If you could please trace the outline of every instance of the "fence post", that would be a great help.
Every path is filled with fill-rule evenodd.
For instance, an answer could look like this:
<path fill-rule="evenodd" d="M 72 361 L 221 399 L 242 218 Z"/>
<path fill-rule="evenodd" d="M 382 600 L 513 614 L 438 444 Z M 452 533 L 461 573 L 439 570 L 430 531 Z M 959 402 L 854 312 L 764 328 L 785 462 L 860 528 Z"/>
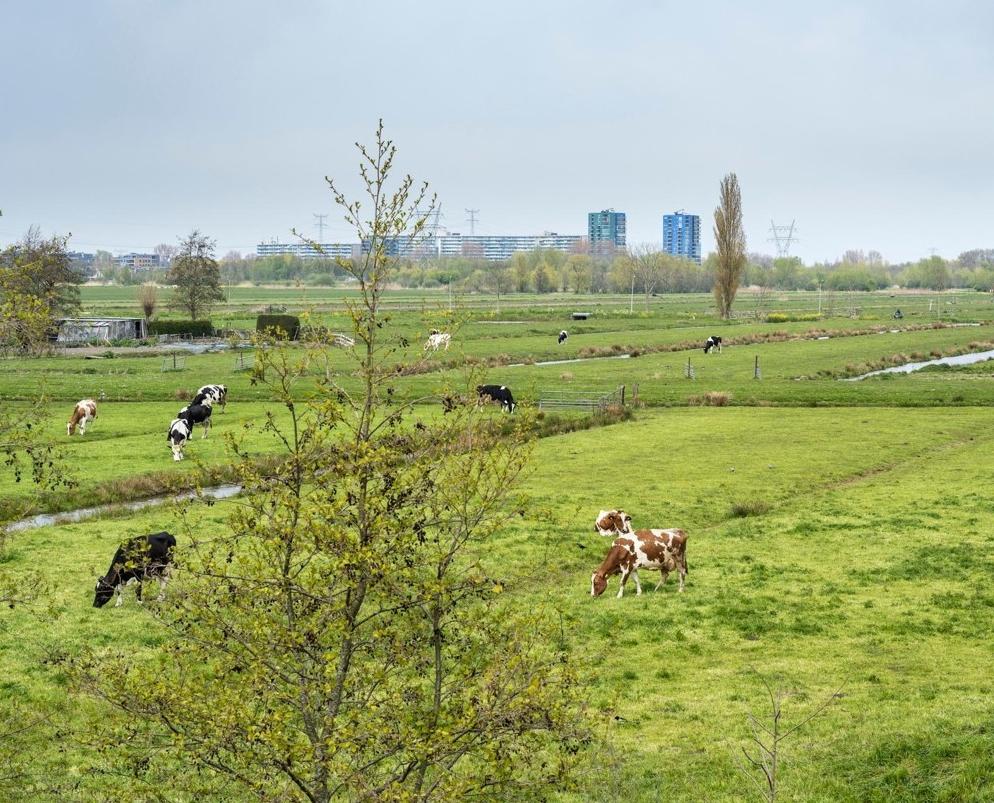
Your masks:
<path fill-rule="evenodd" d="M 692 380 L 696 378 L 694 369 L 691 362 L 691 358 L 688 356 L 687 364 L 685 368 L 685 377 Z"/>
<path fill-rule="evenodd" d="M 758 380 L 761 379 L 761 375 L 759 361 L 759 357 L 757 354 L 755 358 L 754 373 L 754 379 Z"/>
<path fill-rule="evenodd" d="M 625 397 L 626 385 L 623 384 L 621 387 L 621 406 L 624 407 L 625 405 Z"/>

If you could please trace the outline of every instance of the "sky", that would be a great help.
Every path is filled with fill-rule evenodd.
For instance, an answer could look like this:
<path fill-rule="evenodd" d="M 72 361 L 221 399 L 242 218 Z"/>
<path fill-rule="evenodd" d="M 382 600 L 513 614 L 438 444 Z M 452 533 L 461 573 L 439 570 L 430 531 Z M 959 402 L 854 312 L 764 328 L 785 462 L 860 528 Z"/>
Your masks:
<path fill-rule="evenodd" d="M 358 191 L 356 141 L 370 142 L 379 118 L 398 147 L 397 168 L 429 183 L 441 201 L 443 226 L 468 234 L 467 208 L 478 209 L 477 234 L 586 234 L 586 213 L 610 207 L 627 214 L 629 243 L 660 243 L 662 214 L 682 209 L 702 216 L 702 250 L 713 248 L 711 225 L 721 177 L 732 171 L 740 178 L 748 250 L 773 254 L 769 225 L 797 222 L 793 252 L 807 262 L 836 260 L 848 249 L 878 250 L 891 263 L 994 246 L 994 47 L 994 4 L 980 0 L 845 2 L 724 2 L 505 0 L 498 3 L 380 0 L 376 3 L 250 0 L 42 0 L 3 3 L 0 67 L 0 245 L 16 240 L 33 224 L 46 234 L 71 232 L 73 250 L 148 251 L 198 228 L 217 239 L 219 255 L 274 239 L 293 243 L 292 228 L 317 236 L 314 213 L 327 214 L 326 242 L 355 242 L 323 179 L 331 175 L 350 196 Z"/>

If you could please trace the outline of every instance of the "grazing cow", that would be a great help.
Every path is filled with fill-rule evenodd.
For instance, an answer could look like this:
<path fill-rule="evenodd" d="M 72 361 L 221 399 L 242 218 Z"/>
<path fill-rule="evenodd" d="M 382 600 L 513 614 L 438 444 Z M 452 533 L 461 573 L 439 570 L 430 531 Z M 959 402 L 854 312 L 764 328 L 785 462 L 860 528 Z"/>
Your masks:
<path fill-rule="evenodd" d="M 190 405 L 202 404 L 204 401 L 209 399 L 213 405 L 220 405 L 223 414 L 226 408 L 227 387 L 224 385 L 207 385 L 200 387 Z"/>
<path fill-rule="evenodd" d="M 611 510 L 609 511 L 601 510 L 596 518 L 594 528 L 596 532 L 603 536 L 620 535 L 633 532 L 631 524 L 631 516 L 626 513 L 622 510 Z"/>
<path fill-rule="evenodd" d="M 437 351 L 439 347 L 444 346 L 444 350 L 447 351 L 450 343 L 451 337 L 449 333 L 442 333 L 437 330 L 432 330 L 424 347 L 424 351 Z"/>
<path fill-rule="evenodd" d="M 719 336 L 710 336 L 706 341 L 704 348 L 706 354 L 713 350 L 717 350 L 720 354 L 722 350 L 722 338 Z"/>
<path fill-rule="evenodd" d="M 183 408 L 178 412 L 177 417 L 187 421 L 189 428 L 189 433 L 192 437 L 193 429 L 195 424 L 203 424 L 203 433 L 202 438 L 205 439 L 211 426 L 212 402 L 210 399 L 204 399 L 200 404 L 192 404 Z"/>
<path fill-rule="evenodd" d="M 513 413 L 516 405 L 514 401 L 512 393 L 508 387 L 501 385 L 481 385 L 476 388 L 480 402 L 490 401 L 500 404 L 505 412 Z"/>
<path fill-rule="evenodd" d="M 568 332 L 565 330 L 561 330 L 558 336 L 558 344 L 561 345 L 567 341 L 568 337 Z"/>
<path fill-rule="evenodd" d="M 683 592 L 687 574 L 686 547 L 687 535 L 683 530 L 677 529 L 658 530 L 652 529 L 623 534 L 615 539 L 609 552 L 602 563 L 591 577 L 591 596 L 599 596 L 606 590 L 608 577 L 614 574 L 620 574 L 620 586 L 617 597 L 621 599 L 628 576 L 634 577 L 637 595 L 642 593 L 638 572 L 640 568 L 659 569 L 661 577 L 656 590 L 662 587 L 671 571 L 679 571 L 679 591 Z"/>
<path fill-rule="evenodd" d="M 97 413 L 96 402 L 90 398 L 77 402 L 70 418 L 67 424 L 67 435 L 72 436 L 78 426 L 80 435 L 85 435 L 86 425 L 96 417 Z"/>
<path fill-rule="evenodd" d="M 124 586 L 137 581 L 136 597 L 140 605 L 142 598 L 142 581 L 152 577 L 158 578 L 160 585 L 159 602 L 163 599 L 170 569 L 172 564 L 172 552 L 176 545 L 176 539 L 166 531 L 144 536 L 136 536 L 120 546 L 114 556 L 107 574 L 97 580 L 93 607 L 102 607 L 117 593 L 116 607 L 122 606 Z"/>
<path fill-rule="evenodd" d="M 896 309 L 893 315 L 894 320 L 895 319 L 901 319 L 904 317 L 903 314 L 900 309 Z"/>
<path fill-rule="evenodd" d="M 190 437 L 192 433 L 192 427 L 185 418 L 176 418 L 172 422 L 167 433 L 167 442 L 172 450 L 174 461 L 179 461 L 183 459 L 183 448 Z"/>

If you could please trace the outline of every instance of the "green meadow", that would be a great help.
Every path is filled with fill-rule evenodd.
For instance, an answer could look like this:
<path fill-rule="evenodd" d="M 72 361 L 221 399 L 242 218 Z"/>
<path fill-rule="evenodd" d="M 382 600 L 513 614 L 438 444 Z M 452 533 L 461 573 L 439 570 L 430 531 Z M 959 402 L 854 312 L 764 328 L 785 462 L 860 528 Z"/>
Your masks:
<path fill-rule="evenodd" d="M 489 575 L 504 578 L 506 604 L 562 617 L 596 740 L 581 762 L 575 787 L 556 793 L 558 801 L 742 801 L 759 799 L 740 766 L 751 714 L 763 719 L 768 704 L 761 677 L 783 689 L 786 724 L 798 723 L 831 702 L 781 747 L 780 801 L 984 801 L 994 799 L 994 640 L 994 520 L 991 406 L 994 401 L 994 362 L 843 382 L 866 370 L 916 359 L 994 348 L 994 306 L 985 294 L 944 297 L 943 322 L 969 325 L 935 327 L 934 296 L 837 295 L 833 305 L 859 307 L 858 315 L 773 323 L 745 315 L 731 322 L 715 321 L 706 296 L 636 297 L 632 316 L 628 297 L 500 299 L 460 299 L 449 352 L 423 354 L 425 333 L 447 315 L 447 297 L 408 291 L 391 296 L 396 400 L 416 401 L 414 418 L 441 415 L 437 397 L 454 390 L 469 395 L 479 378 L 508 385 L 523 408 L 537 406 L 545 391 L 638 389 L 638 406 L 629 420 L 565 434 L 542 428 L 525 488 L 533 506 L 478 551 Z M 134 352 L 0 360 L 0 395 L 60 441 L 78 484 L 60 500 L 0 474 L 3 510 L 44 511 L 121 500 L 222 475 L 230 458 L 225 435 L 262 457 L 277 447 L 260 425 L 271 404 L 230 352 L 186 355 L 183 371 L 163 371 L 163 353 L 152 347 Z M 42 721 L 12 741 L 23 777 L 10 796 L 22 800 L 100 800 L 106 760 L 86 742 L 87 724 L 112 713 L 70 689 L 64 664 L 87 648 L 156 650 L 169 639 L 155 621 L 154 605 L 92 608 L 93 584 L 124 537 L 167 529 L 182 543 L 189 528 L 221 528 L 238 499 L 208 505 L 191 502 L 30 530 L 8 537 L 2 569 L 39 591 L 36 601 L 0 615 L 0 695 Z M 631 582 L 620 600 L 616 576 L 602 597 L 590 597 L 590 577 L 611 544 L 592 530 L 598 510 L 623 506 L 638 527 L 681 527 L 689 533 L 687 591 L 679 595 L 675 578 L 655 592 L 658 576 L 643 572 L 641 597 Z M 220 316 L 251 326 L 255 308 L 277 303 L 344 331 L 343 290 L 235 288 Z M 206 440 L 197 433 L 180 464 L 172 461 L 164 433 L 187 393 L 215 381 L 229 385 L 229 403 Z M 84 288 L 83 302 L 92 314 L 131 314 L 130 288 Z M 65 423 L 74 401 L 99 397 L 99 416 L 84 437 L 66 438 Z M 776 296 L 771 309 L 801 314 L 817 309 L 817 293 Z M 326 370 L 347 388 L 355 386 L 347 353 L 334 350 Z M 135 800 L 192 800 L 148 787 L 134 779 Z M 710 333 L 726 338 L 722 354 L 704 355 L 700 346 Z M 577 419 L 582 413 L 542 414 L 539 424 Z M 594 312 L 588 322 L 569 321 L 573 308 Z M 709 391 L 721 395 L 720 407 L 704 403 Z M 745 314 L 753 302 L 746 293 L 736 307 Z M 571 333 L 564 347 L 555 342 L 562 327 Z"/>

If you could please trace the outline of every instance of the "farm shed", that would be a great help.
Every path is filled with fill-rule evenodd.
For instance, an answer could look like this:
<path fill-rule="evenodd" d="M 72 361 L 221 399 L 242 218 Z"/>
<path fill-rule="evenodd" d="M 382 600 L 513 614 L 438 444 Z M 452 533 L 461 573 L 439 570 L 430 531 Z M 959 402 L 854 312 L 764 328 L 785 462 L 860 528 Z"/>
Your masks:
<path fill-rule="evenodd" d="M 66 318 L 58 320 L 58 329 L 57 342 L 62 343 L 77 343 L 95 340 L 140 339 L 147 337 L 147 329 L 145 320 L 141 318 L 113 317 L 88 317 L 84 318 Z"/>

